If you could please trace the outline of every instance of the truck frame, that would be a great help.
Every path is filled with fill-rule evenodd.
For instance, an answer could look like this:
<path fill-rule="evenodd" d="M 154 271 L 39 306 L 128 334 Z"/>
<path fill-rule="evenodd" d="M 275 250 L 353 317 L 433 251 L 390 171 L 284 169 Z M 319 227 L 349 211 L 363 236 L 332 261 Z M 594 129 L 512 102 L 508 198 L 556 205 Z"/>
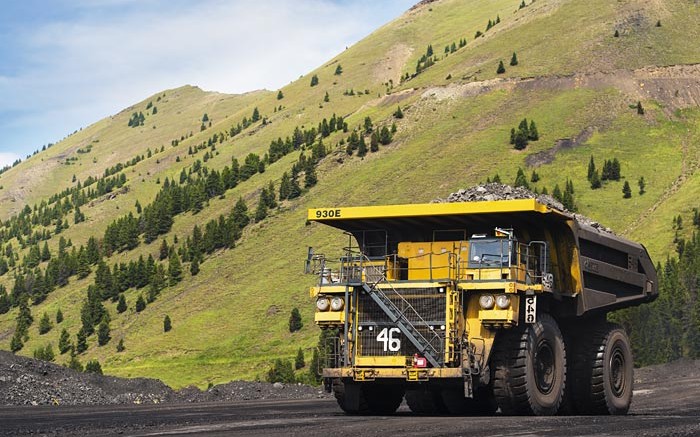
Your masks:
<path fill-rule="evenodd" d="M 633 360 L 628 336 L 620 326 L 605 321 L 607 312 L 651 301 L 658 296 L 656 271 L 645 247 L 578 221 L 575 217 L 532 199 L 493 201 L 309 209 L 308 220 L 343 230 L 349 239 L 338 262 L 309 249 L 305 269 L 318 277 L 309 294 L 316 301 L 315 323 L 326 332 L 322 375 L 327 388 L 333 391 L 340 407 L 348 414 L 393 414 L 405 398 L 412 412 L 420 414 L 494 414 L 497 410 L 510 415 L 595 414 L 626 414 L 632 398 Z"/>

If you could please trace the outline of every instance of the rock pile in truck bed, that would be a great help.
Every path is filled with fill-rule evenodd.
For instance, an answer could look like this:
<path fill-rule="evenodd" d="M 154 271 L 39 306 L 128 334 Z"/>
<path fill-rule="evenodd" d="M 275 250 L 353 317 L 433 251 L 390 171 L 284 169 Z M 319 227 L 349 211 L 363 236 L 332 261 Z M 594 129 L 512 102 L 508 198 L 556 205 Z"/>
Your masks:
<path fill-rule="evenodd" d="M 204 391 L 192 386 L 177 392 L 158 380 L 143 378 L 128 379 L 90 373 L 80 373 L 56 364 L 15 355 L 5 351 L 0 351 L 0 405 L 101 405 L 124 404 L 153 404 L 167 402 L 186 403 L 191 402 L 232 401 L 267 399 L 307 399 L 327 396 L 321 388 L 298 384 L 272 384 L 264 382 L 233 381 L 228 383 L 214 386 Z"/>
<path fill-rule="evenodd" d="M 452 193 L 445 199 L 437 199 L 433 202 L 439 203 L 452 202 L 472 202 L 502 200 L 535 199 L 539 202 L 551 208 L 572 216 L 579 224 L 590 226 L 600 231 L 612 233 L 612 230 L 585 216 L 567 210 L 561 202 L 548 195 L 537 194 L 523 187 L 514 187 L 499 183 L 490 183 L 475 186 Z"/>

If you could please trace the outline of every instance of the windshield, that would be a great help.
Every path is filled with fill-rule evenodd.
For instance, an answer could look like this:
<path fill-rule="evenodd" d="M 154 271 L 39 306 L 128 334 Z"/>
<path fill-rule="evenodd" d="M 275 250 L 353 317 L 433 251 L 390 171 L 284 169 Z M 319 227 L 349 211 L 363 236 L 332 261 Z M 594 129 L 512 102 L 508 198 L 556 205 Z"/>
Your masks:
<path fill-rule="evenodd" d="M 508 240 L 500 239 L 492 240 L 470 240 L 469 268 L 488 267 L 500 267 L 509 265 L 508 248 Z"/>

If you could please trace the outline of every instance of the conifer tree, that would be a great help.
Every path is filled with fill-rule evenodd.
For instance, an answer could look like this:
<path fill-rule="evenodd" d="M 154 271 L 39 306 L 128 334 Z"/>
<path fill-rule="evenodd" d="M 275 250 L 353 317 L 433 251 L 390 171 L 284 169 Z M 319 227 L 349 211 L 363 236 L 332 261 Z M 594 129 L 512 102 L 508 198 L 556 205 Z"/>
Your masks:
<path fill-rule="evenodd" d="M 281 179 L 279 190 L 279 200 L 284 200 L 288 199 L 290 195 L 291 185 L 291 181 L 288 173 L 284 172 Z"/>
<path fill-rule="evenodd" d="M 90 360 L 86 363 L 85 368 L 85 373 L 94 373 L 102 375 L 103 373 L 101 366 L 101 365 L 98 360 Z"/>
<path fill-rule="evenodd" d="M 404 115 L 400 106 L 398 106 L 396 111 L 393 113 L 394 117 L 398 119 L 402 119 L 404 116 Z"/>
<path fill-rule="evenodd" d="M 277 94 L 277 100 L 280 100 L 284 98 L 284 94 L 283 94 L 282 90 L 279 90 Z"/>
<path fill-rule="evenodd" d="M 121 337 L 116 347 L 116 350 L 119 354 L 119 352 L 123 352 L 125 349 L 124 341 Z"/>
<path fill-rule="evenodd" d="M 294 307 L 291 312 L 289 320 L 289 329 L 290 333 L 292 333 L 300 330 L 303 326 L 301 315 L 297 307 Z"/>
<path fill-rule="evenodd" d="M 623 198 L 630 198 L 632 193 L 631 192 L 631 188 L 628 181 L 625 181 L 622 191 L 623 193 Z"/>
<path fill-rule="evenodd" d="M 146 307 L 146 302 L 143 297 L 143 295 L 139 295 L 139 296 L 136 301 L 135 306 L 135 311 L 138 313 L 142 312 Z"/>
<path fill-rule="evenodd" d="M 45 242 L 41 252 L 41 261 L 46 261 L 50 260 L 51 256 L 51 254 L 47 242 Z"/>
<path fill-rule="evenodd" d="M 304 184 L 305 188 L 310 188 L 316 185 L 317 181 L 317 177 L 315 168 L 313 165 L 309 165 L 306 170 L 305 173 L 305 179 Z"/>
<path fill-rule="evenodd" d="M 379 149 L 379 140 L 378 135 L 376 131 L 375 131 L 371 134 L 370 141 L 370 152 L 374 153 L 378 151 Z"/>
<path fill-rule="evenodd" d="M 514 51 L 510 62 L 511 67 L 512 66 L 514 66 L 518 65 L 518 61 L 517 56 L 515 52 Z"/>
<path fill-rule="evenodd" d="M 98 327 L 98 332 L 97 330 L 98 338 L 98 343 L 101 347 L 108 343 L 111 338 L 110 335 L 110 330 L 109 321 L 107 317 L 103 317 L 103 318 Z"/>
<path fill-rule="evenodd" d="M 42 335 L 50 331 L 52 327 L 52 325 L 48 315 L 46 312 L 44 312 L 39 324 L 39 334 Z"/>
<path fill-rule="evenodd" d="M 343 72 L 342 66 L 339 63 L 335 70 L 334 75 L 341 75 Z"/>
<path fill-rule="evenodd" d="M 527 189 L 529 189 L 529 185 L 527 181 L 527 179 L 522 168 L 519 168 L 514 182 L 514 186 L 517 187 L 523 187 Z"/>
<path fill-rule="evenodd" d="M 328 102 L 330 101 L 329 95 L 327 91 L 325 92 L 327 93 L 325 93 L 323 101 L 327 103 Z"/>
<path fill-rule="evenodd" d="M 539 134 L 534 120 L 531 120 L 530 125 L 528 131 L 528 139 L 534 141 L 538 141 L 539 139 Z"/>
<path fill-rule="evenodd" d="M 591 187 L 591 189 L 597 189 L 601 187 L 602 185 L 599 175 L 598 170 L 594 169 L 592 175 L 589 179 Z"/>
<path fill-rule="evenodd" d="M 63 321 L 64 317 L 63 318 L 63 314 L 60 308 L 59 308 L 56 313 L 56 323 L 59 324 Z"/>
<path fill-rule="evenodd" d="M 637 114 L 642 115 L 644 115 L 645 112 L 643 107 L 641 103 L 641 101 L 638 101 L 636 108 L 637 110 Z"/>
<path fill-rule="evenodd" d="M 67 330 L 64 328 L 61 333 L 59 339 L 58 346 L 60 354 L 64 354 L 70 350 L 72 346 L 70 340 L 70 336 Z"/>
<path fill-rule="evenodd" d="M 23 336 L 17 331 L 15 331 L 15 333 L 12 338 L 10 344 L 10 348 L 13 353 L 17 352 L 23 348 L 23 343 L 21 337 Z"/>
<path fill-rule="evenodd" d="M 233 209 L 231 214 L 231 218 L 241 229 L 247 226 L 250 220 L 248 216 L 248 209 L 246 204 L 242 197 L 240 197 Z"/>
<path fill-rule="evenodd" d="M 368 150 L 363 135 L 360 135 L 359 139 L 358 154 L 359 157 L 363 157 L 367 154 Z"/>
<path fill-rule="evenodd" d="M 262 195 L 261 198 L 258 203 L 255 213 L 254 218 L 256 222 L 259 222 L 263 220 L 267 217 L 267 206 L 265 202 L 262 198 Z"/>
<path fill-rule="evenodd" d="M 169 256 L 168 277 L 169 285 L 174 286 L 182 280 L 182 269 L 180 260 L 178 254 L 174 251 L 172 251 Z"/>
<path fill-rule="evenodd" d="M 311 87 L 318 85 L 319 81 L 319 80 L 316 74 L 314 74 L 311 79 L 310 84 Z"/>
<path fill-rule="evenodd" d="M 123 293 L 119 293 L 118 303 L 116 309 L 118 313 L 122 313 L 126 311 L 127 307 L 125 297 Z"/>
<path fill-rule="evenodd" d="M 505 68 L 502 60 L 500 60 L 499 63 L 496 73 L 498 74 L 502 74 L 506 72 L 506 70 Z"/>
<path fill-rule="evenodd" d="M 169 315 L 166 315 L 164 318 L 163 326 L 164 328 L 164 332 L 169 332 L 172 328 L 172 324 Z"/>
<path fill-rule="evenodd" d="M 646 185 L 645 180 L 643 176 L 641 176 L 638 181 L 639 190 L 639 194 L 642 195 L 646 192 L 645 189 Z M 696 216 L 697 214 L 697 209 L 696 211 Z"/>
<path fill-rule="evenodd" d="M 393 135 L 389 129 L 385 126 L 383 126 L 379 134 L 379 141 L 382 145 L 386 145 L 390 144 L 393 139 Z"/>
<path fill-rule="evenodd" d="M 196 276 L 199 272 L 200 271 L 198 257 L 195 257 L 192 261 L 190 265 L 190 272 L 192 276 Z"/>
<path fill-rule="evenodd" d="M 617 38 L 620 36 L 619 30 L 616 29 L 614 33 L 614 37 Z"/>
<path fill-rule="evenodd" d="M 592 179 L 594 172 L 595 174 L 596 169 L 593 156 L 591 154 L 591 157 L 588 166 L 587 178 L 589 181 Z"/>
<path fill-rule="evenodd" d="M 68 367 L 73 370 L 77 372 L 83 372 L 83 369 L 84 370 L 82 365 L 74 353 L 71 353 L 71 358 L 68 364 Z"/>
<path fill-rule="evenodd" d="M 88 347 L 87 344 L 87 335 L 84 329 L 82 327 L 77 334 L 76 337 L 76 352 L 80 354 L 86 351 Z"/>
<path fill-rule="evenodd" d="M 298 370 L 304 367 L 305 365 L 304 355 L 303 351 L 300 346 L 298 350 L 295 360 L 295 370 Z"/>
<path fill-rule="evenodd" d="M 557 183 L 555 186 L 552 193 L 552 197 L 557 200 L 561 202 L 563 199 L 561 191 Z"/>
<path fill-rule="evenodd" d="M 539 181 L 540 179 L 540 177 L 538 173 L 534 170 L 533 170 L 531 175 L 530 182 L 535 183 Z"/>

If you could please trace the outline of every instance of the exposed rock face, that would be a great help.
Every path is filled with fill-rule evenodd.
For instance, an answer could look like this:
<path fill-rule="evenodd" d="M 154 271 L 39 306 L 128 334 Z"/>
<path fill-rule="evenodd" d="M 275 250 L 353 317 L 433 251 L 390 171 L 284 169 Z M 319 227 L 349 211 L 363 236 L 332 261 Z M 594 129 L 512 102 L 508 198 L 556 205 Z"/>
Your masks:
<path fill-rule="evenodd" d="M 591 219 L 583 215 L 571 212 L 566 209 L 561 202 L 548 195 L 537 194 L 523 187 L 514 187 L 499 183 L 489 183 L 475 186 L 452 193 L 445 199 L 437 199 L 433 201 L 437 203 L 452 202 L 473 202 L 503 200 L 535 199 L 540 203 L 571 216 L 580 224 L 590 226 L 600 231 L 612 233 L 610 229 Z"/>

